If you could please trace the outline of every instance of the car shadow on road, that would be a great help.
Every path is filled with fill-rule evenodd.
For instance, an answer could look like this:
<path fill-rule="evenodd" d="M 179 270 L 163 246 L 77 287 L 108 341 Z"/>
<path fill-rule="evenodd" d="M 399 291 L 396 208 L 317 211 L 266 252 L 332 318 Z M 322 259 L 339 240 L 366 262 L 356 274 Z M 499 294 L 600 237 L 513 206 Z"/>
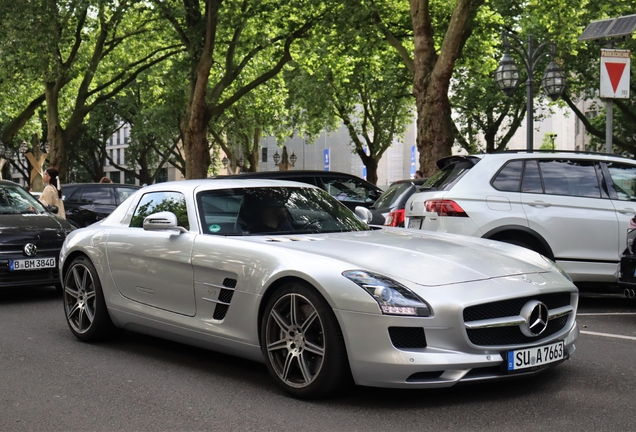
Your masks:
<path fill-rule="evenodd" d="M 28 303 L 50 302 L 53 299 L 61 299 L 61 293 L 52 286 L 34 286 L 30 287 L 16 287 L 4 288 L 0 290 L 0 305 L 5 304 Z"/>

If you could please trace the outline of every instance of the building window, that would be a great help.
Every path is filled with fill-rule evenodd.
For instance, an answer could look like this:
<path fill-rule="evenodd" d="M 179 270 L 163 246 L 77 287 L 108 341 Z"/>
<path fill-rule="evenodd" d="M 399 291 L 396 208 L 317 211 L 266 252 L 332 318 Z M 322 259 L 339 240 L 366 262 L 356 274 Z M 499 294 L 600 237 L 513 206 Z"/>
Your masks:
<path fill-rule="evenodd" d="M 267 150 L 269 150 L 265 147 L 263 147 L 262 150 L 262 158 L 261 162 L 266 163 L 267 161 Z"/>
<path fill-rule="evenodd" d="M 125 171 L 125 183 L 128 184 L 135 184 L 136 180 L 136 178 L 134 174 L 128 171 Z"/>
<path fill-rule="evenodd" d="M 110 176 L 110 180 L 111 179 L 113 183 L 121 183 L 121 172 L 119 171 L 109 172 Z"/>
<path fill-rule="evenodd" d="M 164 168 L 160 169 L 155 181 L 156 183 L 167 182 L 168 180 L 168 173 L 167 168 Z"/>

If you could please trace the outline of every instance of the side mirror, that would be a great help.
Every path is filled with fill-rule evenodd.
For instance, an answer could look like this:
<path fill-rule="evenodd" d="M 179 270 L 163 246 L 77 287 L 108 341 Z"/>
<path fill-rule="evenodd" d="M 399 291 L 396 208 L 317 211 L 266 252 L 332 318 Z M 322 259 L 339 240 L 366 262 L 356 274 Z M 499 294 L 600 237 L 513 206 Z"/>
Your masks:
<path fill-rule="evenodd" d="M 45 208 L 48 212 L 55 214 L 57 214 L 59 210 L 59 209 L 57 206 L 53 205 L 46 205 Z"/>
<path fill-rule="evenodd" d="M 358 219 L 368 224 L 370 223 L 373 217 L 373 216 L 371 212 L 368 208 L 361 206 L 357 206 L 355 209 L 355 214 Z"/>
<path fill-rule="evenodd" d="M 175 214 L 171 212 L 166 211 L 152 214 L 143 219 L 143 229 L 150 231 L 177 230 L 181 232 L 188 232 L 184 227 L 178 226 L 177 222 L 177 218 Z"/>

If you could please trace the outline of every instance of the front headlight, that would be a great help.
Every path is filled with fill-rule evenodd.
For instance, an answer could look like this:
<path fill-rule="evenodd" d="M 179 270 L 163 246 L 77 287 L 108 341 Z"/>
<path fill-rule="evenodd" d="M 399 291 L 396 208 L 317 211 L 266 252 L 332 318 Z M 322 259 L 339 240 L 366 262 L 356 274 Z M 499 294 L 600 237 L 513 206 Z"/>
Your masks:
<path fill-rule="evenodd" d="M 563 275 L 568 281 L 573 282 L 571 278 L 557 263 L 550 259 L 542 255 L 540 256 L 549 264 L 551 268 L 557 271 Z"/>
<path fill-rule="evenodd" d="M 401 284 L 389 278 L 369 272 L 361 270 L 344 271 L 342 275 L 366 290 L 378 303 L 383 314 L 392 315 L 401 315 L 426 317 L 431 316 L 432 312 L 430 306 L 423 300 L 409 289 Z"/>

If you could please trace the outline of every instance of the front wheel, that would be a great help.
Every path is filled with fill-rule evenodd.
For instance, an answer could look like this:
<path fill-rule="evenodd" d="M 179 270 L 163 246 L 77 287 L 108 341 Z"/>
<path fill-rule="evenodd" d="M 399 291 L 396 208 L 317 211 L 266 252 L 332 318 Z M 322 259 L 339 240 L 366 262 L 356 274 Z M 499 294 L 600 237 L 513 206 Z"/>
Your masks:
<path fill-rule="evenodd" d="M 308 399 L 326 396 L 350 384 L 350 372 L 342 334 L 333 311 L 329 305 L 314 289 L 303 283 L 293 282 L 281 286 L 268 301 L 262 320 L 261 331 L 261 344 L 267 367 L 279 386 L 295 397 Z"/>
<path fill-rule="evenodd" d="M 112 335 L 116 330 L 109 316 L 104 298 L 100 281 L 96 270 L 91 261 L 86 256 L 79 256 L 71 263 L 64 277 L 63 293 L 65 316 L 70 329 L 75 336 L 82 341 L 89 342 L 100 340 Z"/>

